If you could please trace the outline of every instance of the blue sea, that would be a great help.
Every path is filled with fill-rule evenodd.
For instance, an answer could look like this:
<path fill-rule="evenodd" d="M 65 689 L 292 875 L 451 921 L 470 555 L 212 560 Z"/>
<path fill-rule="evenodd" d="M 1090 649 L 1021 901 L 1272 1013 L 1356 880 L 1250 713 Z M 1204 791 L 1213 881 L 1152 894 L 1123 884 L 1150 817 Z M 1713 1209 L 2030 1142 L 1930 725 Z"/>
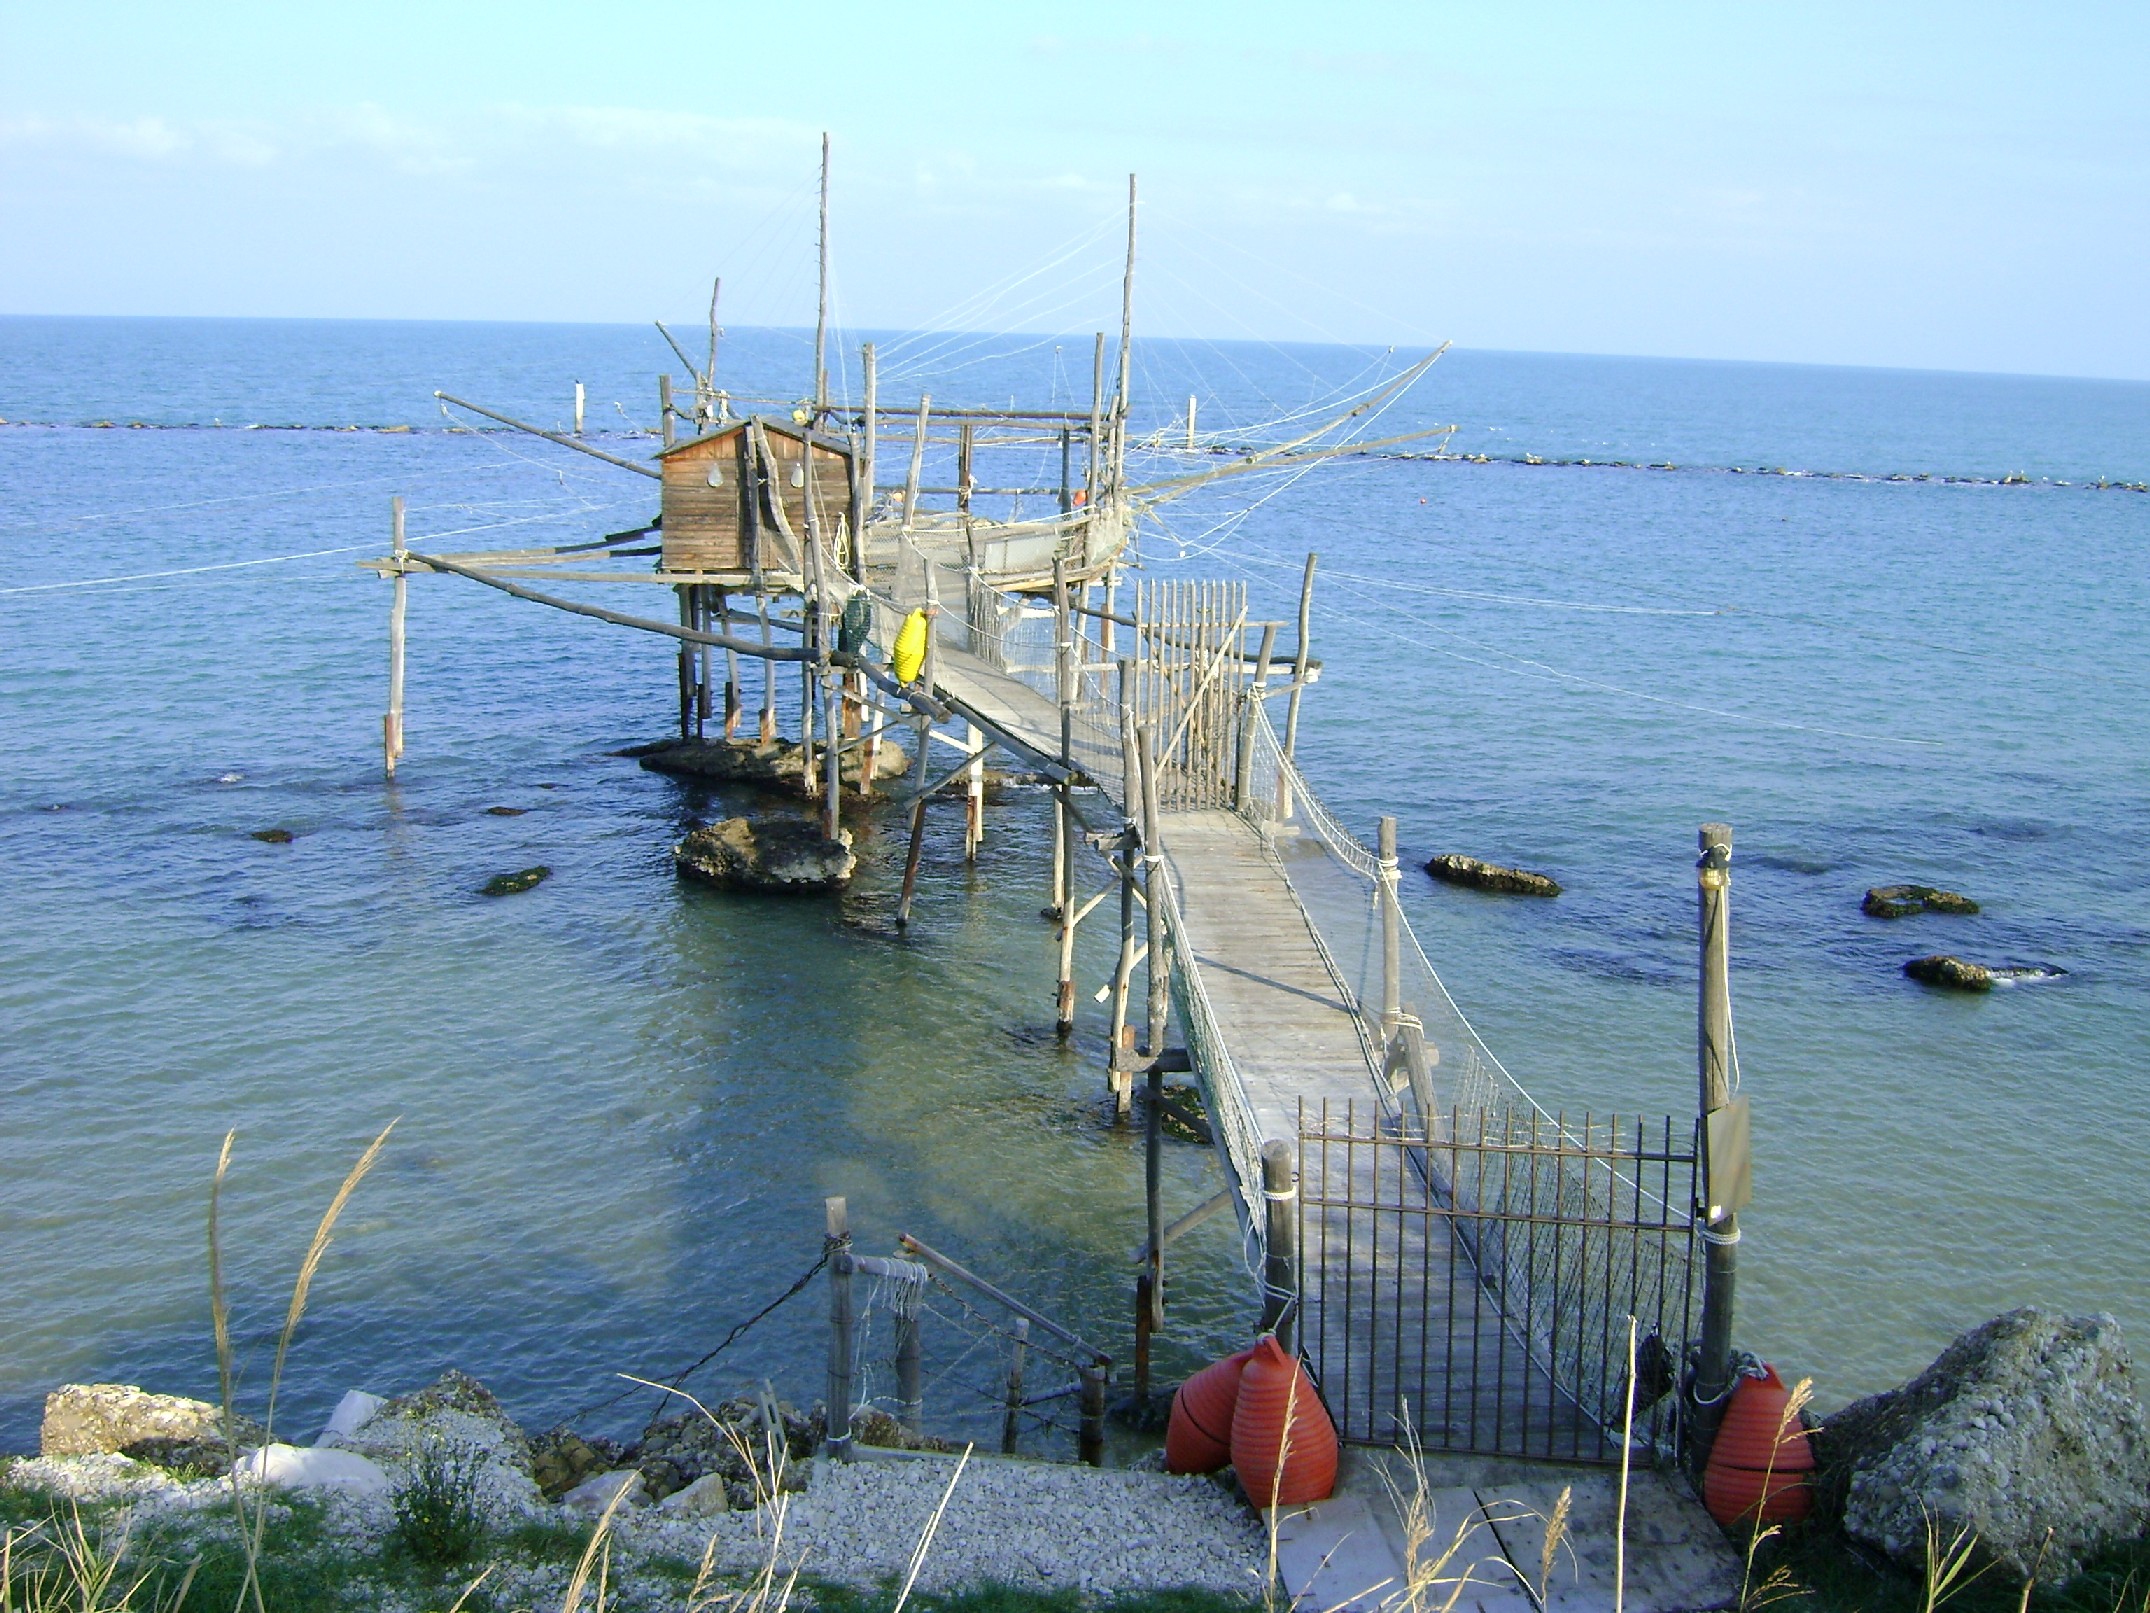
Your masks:
<path fill-rule="evenodd" d="M 617 1375 L 677 1372 L 786 1290 L 820 1255 L 824 1195 L 844 1194 L 863 1249 L 912 1231 L 1125 1358 L 1142 1209 L 1140 1138 L 1112 1125 L 1103 1092 L 1103 934 L 1085 937 L 1077 1039 L 1054 1041 L 1047 801 L 1017 789 L 991 808 L 979 861 L 963 863 L 958 809 L 932 816 L 915 925 L 891 926 L 901 838 L 885 821 L 863 831 L 861 876 L 841 899 L 769 904 L 680 885 L 668 849 L 686 827 L 748 804 L 613 755 L 677 720 L 667 645 L 436 576 L 412 582 L 407 753 L 393 785 L 379 766 L 388 588 L 354 563 L 386 548 L 390 497 L 407 498 L 412 542 L 451 550 L 573 542 L 650 517 L 643 479 L 439 407 L 435 387 L 562 430 L 583 381 L 591 442 L 631 458 L 652 452 L 662 341 L 641 327 L 5 318 L 0 324 L 0 1162 L 0 1451 L 30 1448 L 46 1391 L 85 1378 L 212 1392 L 206 1200 L 221 1141 L 235 1131 L 222 1241 L 249 1402 L 258 1406 L 291 1281 L 320 1211 L 372 1136 L 396 1128 L 339 1226 L 291 1355 L 281 1418 L 301 1438 L 347 1388 L 411 1389 L 452 1364 L 485 1379 L 525 1423 L 630 1432 L 649 1407 Z M 1409 867 L 1453 850 L 1554 873 L 1558 901 L 1505 901 L 1407 878 L 1406 910 L 1452 994 L 1508 1067 L 1549 1109 L 1688 1114 L 1694 1102 L 1694 845 L 1702 821 L 1734 824 L 1732 969 L 1742 1080 L 1755 1109 L 1756 1193 L 1742 1250 L 1738 1340 L 1834 1404 L 1907 1377 L 1961 1329 L 2022 1302 L 2150 1320 L 2150 1250 L 2138 1162 L 2150 1149 L 2150 492 L 2150 384 L 1456 351 L 1362 428 L 1375 437 L 1453 424 L 1441 458 L 1358 458 L 1169 505 L 1140 542 L 1144 575 L 1247 578 L 1258 615 L 1289 616 L 1306 552 L 1320 555 L 1301 762 L 1335 812 L 1364 835 L 1393 812 Z M 1275 439 L 1417 356 L 1359 348 L 1137 341 L 1134 426 L 1158 472 L 1218 463 L 1176 445 L 1191 393 L 1206 446 Z M 1090 339 L 881 334 L 883 403 L 1088 405 Z M 1220 1219 L 1175 1246 L 1165 1379 L 1244 1341 L 1254 1314 L 1238 1236 Z M 689 1383 L 820 1395 L 827 1327 L 814 1285 L 741 1335 Z M 950 1299 L 929 1323 L 929 1427 L 985 1432 L 996 1348 Z M 811 362 L 805 332 L 728 332 L 719 377 L 740 398 L 794 399 Z M 1901 962 L 1933 950 L 2067 973 L 1969 998 L 1906 981 Z M 1966 892 L 1978 917 L 1865 918 L 1863 890 L 1904 881 Z M 1215 1190 L 1214 1159 L 1181 1143 L 1166 1158 L 1169 1212 Z M 528 895 L 485 899 L 488 877 L 539 863 L 553 876 Z M 1073 1448 L 1051 1406 L 1032 1448 Z M 1040 441 L 1026 473 L 1056 476 L 1058 448 Z"/>

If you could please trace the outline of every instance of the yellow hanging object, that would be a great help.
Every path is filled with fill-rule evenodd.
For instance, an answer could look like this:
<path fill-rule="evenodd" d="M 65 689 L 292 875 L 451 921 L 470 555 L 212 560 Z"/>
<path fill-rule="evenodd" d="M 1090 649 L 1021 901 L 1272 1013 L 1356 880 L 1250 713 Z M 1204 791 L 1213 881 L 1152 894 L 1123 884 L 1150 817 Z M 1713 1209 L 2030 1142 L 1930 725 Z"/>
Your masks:
<path fill-rule="evenodd" d="M 928 620 L 924 609 L 914 609 L 905 619 L 896 637 L 892 657 L 892 672 L 899 682 L 907 684 L 916 680 L 922 668 L 927 646 Z"/>

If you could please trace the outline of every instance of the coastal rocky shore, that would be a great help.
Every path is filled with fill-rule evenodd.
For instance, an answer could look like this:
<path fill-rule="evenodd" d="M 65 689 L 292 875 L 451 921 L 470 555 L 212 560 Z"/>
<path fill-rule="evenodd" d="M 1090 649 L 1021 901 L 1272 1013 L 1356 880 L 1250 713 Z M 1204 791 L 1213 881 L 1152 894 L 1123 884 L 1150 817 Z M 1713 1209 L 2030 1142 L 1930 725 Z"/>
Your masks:
<path fill-rule="evenodd" d="M 68 1385 L 49 1395 L 39 1456 L 14 1460 L 0 1475 L 8 1488 L 87 1506 L 113 1504 L 166 1540 L 230 1529 L 233 1484 L 284 1509 L 302 1500 L 319 1509 L 325 1548 L 360 1557 L 386 1547 L 413 1488 L 448 1471 L 467 1492 L 489 1535 L 495 1599 L 503 1605 L 557 1605 L 572 1566 L 520 1557 L 512 1543 L 533 1528 L 587 1536 L 617 1495 L 608 1527 L 622 1607 L 667 1606 L 658 1565 L 706 1561 L 715 1574 L 754 1575 L 776 1555 L 780 1570 L 867 1589 L 906 1572 L 935 1507 L 948 1500 L 918 1582 L 926 1590 L 990 1582 L 1100 1597 L 1186 1587 L 1253 1598 L 1263 1582 L 1261 1532 L 1244 1506 L 1214 1480 L 917 1450 L 869 1450 L 852 1465 L 819 1458 L 823 1414 L 750 1393 L 653 1420 L 632 1445 L 560 1428 L 527 1434 L 479 1381 L 452 1371 L 421 1391 L 388 1399 L 352 1392 L 310 1446 L 270 1443 L 242 1451 L 234 1481 L 217 1407 L 124 1385 Z M 869 1439 L 898 1440 L 892 1419 L 862 1429 Z M 263 1440 L 259 1425 L 241 1422 L 241 1440 Z"/>

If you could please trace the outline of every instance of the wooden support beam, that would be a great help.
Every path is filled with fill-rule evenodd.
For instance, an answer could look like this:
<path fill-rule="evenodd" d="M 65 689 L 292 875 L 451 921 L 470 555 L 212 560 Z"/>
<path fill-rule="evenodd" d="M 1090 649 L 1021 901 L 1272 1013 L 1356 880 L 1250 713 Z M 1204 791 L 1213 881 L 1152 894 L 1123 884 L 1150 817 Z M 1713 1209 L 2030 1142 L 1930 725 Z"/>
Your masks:
<path fill-rule="evenodd" d="M 439 400 L 490 418 L 532 435 L 540 437 L 652 479 L 661 479 L 661 473 L 647 466 L 612 454 L 579 441 L 570 436 L 547 431 L 496 411 L 436 390 L 433 394 Z"/>
<path fill-rule="evenodd" d="M 392 553 L 395 563 L 389 632 L 389 679 L 388 704 L 383 723 L 384 764 L 386 776 L 392 780 L 403 748 L 407 590 L 406 568 L 408 557 L 405 526 L 405 502 L 401 494 L 392 499 Z"/>
<path fill-rule="evenodd" d="M 1030 1326 L 1029 1318 L 1018 1316 L 1013 1325 L 1014 1334 L 1006 1383 L 1004 1416 L 1002 1430 L 1002 1454 L 1015 1455 L 1020 1429 L 1020 1416 L 1024 1406 L 1024 1360 L 1027 1350 Z"/>
<path fill-rule="evenodd" d="M 1264 1303 L 1261 1330 L 1275 1333 L 1279 1344 L 1289 1353 L 1295 1353 L 1298 1299 L 1297 1254 L 1297 1191 L 1291 1145 L 1274 1137 L 1264 1143 L 1261 1154 L 1265 1219 Z"/>
<path fill-rule="evenodd" d="M 1700 826 L 1697 869 L 1699 954 L 1697 1036 L 1699 1107 L 1705 1121 L 1702 1129 L 1704 1178 L 1709 1182 L 1708 1118 L 1730 1104 L 1730 1077 L 1734 1064 L 1729 986 L 1729 870 L 1733 833 L 1730 825 L 1712 822 Z M 1699 1358 L 1695 1366 L 1693 1436 L 1688 1454 L 1693 1473 L 1701 1473 L 1715 1438 L 1732 1376 L 1731 1353 L 1736 1311 L 1737 1259 L 1741 1234 L 1735 1206 L 1724 1210 L 1702 1228 L 1705 1254 Z"/>
<path fill-rule="evenodd" d="M 1147 1002 L 1147 1038 L 1144 1051 L 1153 1059 L 1162 1052 L 1169 1004 L 1170 961 L 1164 914 L 1164 871 L 1159 796 L 1160 756 L 1156 748 L 1154 731 L 1145 723 L 1138 728 L 1137 740 L 1142 800 L 1142 835 L 1145 901 L 1148 930 L 1146 972 Z"/>
<path fill-rule="evenodd" d="M 1283 749 L 1286 763 L 1294 763 L 1302 693 L 1306 683 L 1310 643 L 1311 601 L 1318 556 L 1317 552 L 1309 552 L 1304 568 L 1297 620 L 1298 641 L 1288 707 Z M 1278 785 L 1278 817 L 1288 821 L 1294 814 L 1288 769 L 1280 770 Z"/>

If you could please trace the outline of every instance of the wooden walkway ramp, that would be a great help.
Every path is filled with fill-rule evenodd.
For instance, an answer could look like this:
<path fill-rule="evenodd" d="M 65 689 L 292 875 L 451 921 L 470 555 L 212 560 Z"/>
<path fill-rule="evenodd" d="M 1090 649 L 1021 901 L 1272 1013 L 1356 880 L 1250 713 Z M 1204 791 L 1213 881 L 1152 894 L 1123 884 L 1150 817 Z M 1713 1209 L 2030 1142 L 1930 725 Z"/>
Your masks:
<path fill-rule="evenodd" d="M 1415 1173 L 1398 1173 L 1399 1150 L 1373 1148 L 1323 1156 L 1326 1173 L 1301 1167 L 1303 1261 L 1325 1274 L 1301 1320 L 1302 1344 L 1323 1366 L 1325 1392 L 1346 1439 L 1386 1442 L 1415 1427 L 1429 1443 L 1486 1449 L 1502 1437 L 1596 1451 L 1599 1434 L 1515 1341 L 1503 1339 L 1500 1307 L 1482 1295 L 1473 1266 Z M 1162 835 L 1192 956 L 1177 961 L 1200 973 L 1202 986 L 1261 1134 L 1297 1145 L 1303 1113 L 1318 1117 L 1325 1103 L 1340 1127 L 1349 1105 L 1363 1126 L 1386 1110 L 1362 1023 L 1338 982 L 1286 872 L 1257 829 L 1231 811 L 1165 813 Z M 1319 1201 L 1348 1199 L 1357 1206 L 1394 1206 L 1394 1214 L 1354 1217 Z"/>

